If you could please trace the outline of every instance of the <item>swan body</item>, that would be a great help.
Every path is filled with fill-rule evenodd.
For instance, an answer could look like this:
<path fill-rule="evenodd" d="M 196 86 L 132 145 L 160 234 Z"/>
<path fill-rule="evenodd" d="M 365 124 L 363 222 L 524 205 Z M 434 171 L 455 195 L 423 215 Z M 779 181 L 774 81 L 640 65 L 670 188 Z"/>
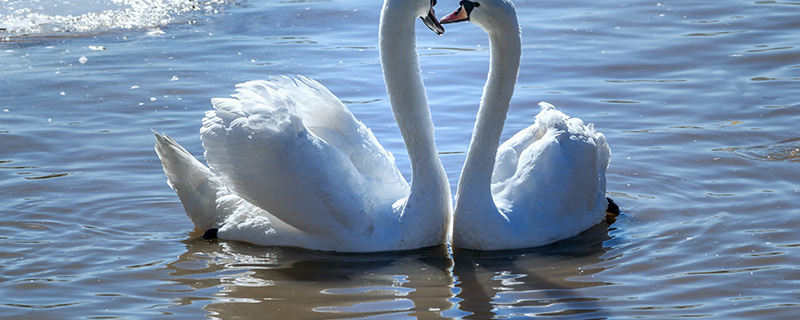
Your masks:
<path fill-rule="evenodd" d="M 207 112 L 202 122 L 201 135 L 208 168 L 167 135 L 156 133 L 156 149 L 171 187 L 175 189 L 190 219 L 198 230 L 216 230 L 218 238 L 243 241 L 259 245 L 293 246 L 319 250 L 365 252 L 413 249 L 445 243 L 452 209 L 449 186 L 433 140 L 433 126 L 417 59 L 414 26 L 417 17 L 421 17 L 430 28 L 440 34 L 443 30 L 433 14 L 433 0 L 385 0 L 381 15 L 380 32 L 381 60 L 393 113 L 406 143 L 412 165 L 412 185 L 408 184 L 396 166 L 393 156 L 380 145 L 372 132 L 320 83 L 305 77 L 278 77 L 238 84 L 233 98 L 212 98 L 213 110 Z"/>
<path fill-rule="evenodd" d="M 457 188 L 452 241 L 455 247 L 478 250 L 502 250 L 540 246 L 573 236 L 605 220 L 605 213 L 608 203 L 605 197 L 605 174 L 610 158 L 610 150 L 602 133 L 598 133 L 592 125 L 585 125 L 579 118 L 571 118 L 547 103 L 540 103 L 541 112 L 536 116 L 533 125 L 517 133 L 500 146 L 499 141 L 518 73 L 521 54 L 520 33 L 514 6 L 509 0 L 463 0 L 459 9 L 441 20 L 442 24 L 464 21 L 473 22 L 486 31 L 490 38 L 491 56 L 490 71 L 481 102 L 468 153 Z"/>

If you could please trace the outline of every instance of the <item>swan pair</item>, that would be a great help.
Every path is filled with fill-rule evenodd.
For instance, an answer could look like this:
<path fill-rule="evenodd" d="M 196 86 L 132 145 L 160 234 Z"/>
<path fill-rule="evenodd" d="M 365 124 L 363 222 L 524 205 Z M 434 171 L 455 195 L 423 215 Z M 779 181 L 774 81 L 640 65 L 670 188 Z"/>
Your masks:
<path fill-rule="evenodd" d="M 415 249 L 445 243 L 452 226 L 452 244 L 457 247 L 480 250 L 516 249 L 546 244 L 575 235 L 602 221 L 606 210 L 605 173 L 611 155 L 603 135 L 576 118 L 570 118 L 546 103 L 532 125 L 499 146 L 499 140 L 519 69 L 520 37 L 514 5 L 507 0 L 462 0 L 459 9 L 442 19 L 442 24 L 469 20 L 488 32 L 491 45 L 491 65 L 467 157 L 458 186 L 454 214 L 449 185 L 434 142 L 434 130 L 416 51 L 415 22 L 418 17 L 438 35 L 444 31 L 433 10 L 436 0 L 385 0 L 381 14 L 379 31 L 381 64 L 393 114 L 403 137 L 411 162 L 411 186 L 401 175 L 391 154 L 380 145 L 372 132 L 322 85 L 306 77 L 278 77 L 239 84 L 232 98 L 212 98 L 213 110 L 207 112 L 200 130 L 208 168 L 168 136 L 156 133 L 156 149 L 171 187 L 175 189 L 195 227 L 210 236 L 262 245 L 293 246 L 319 250 L 365 252 Z"/>

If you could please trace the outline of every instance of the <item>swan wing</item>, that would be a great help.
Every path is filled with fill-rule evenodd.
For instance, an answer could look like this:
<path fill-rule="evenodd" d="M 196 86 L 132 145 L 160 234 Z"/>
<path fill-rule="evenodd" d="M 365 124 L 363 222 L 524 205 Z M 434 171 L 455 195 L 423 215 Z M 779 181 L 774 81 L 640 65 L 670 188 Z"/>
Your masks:
<path fill-rule="evenodd" d="M 205 166 L 169 136 L 154 132 L 156 140 L 155 148 L 168 179 L 168 183 L 177 193 L 186 212 L 198 231 L 203 232 L 211 228 L 218 228 L 219 237 L 231 240 L 239 240 L 261 245 L 278 245 L 297 246 L 322 250 L 335 250 L 337 243 L 302 232 L 274 217 L 266 211 L 252 204 L 233 193 Z"/>
<path fill-rule="evenodd" d="M 188 216 L 198 230 L 205 230 L 220 225 L 224 217 L 219 215 L 216 209 L 216 194 L 225 188 L 220 181 L 212 174 L 208 168 L 201 163 L 184 148 L 169 136 L 160 134 L 154 131 L 156 140 L 155 149 L 167 177 L 167 183 L 178 195 Z"/>
<path fill-rule="evenodd" d="M 379 193 L 395 195 L 408 192 L 408 185 L 396 166 L 395 160 L 392 154 L 383 148 L 369 128 L 357 119 L 339 99 L 320 83 L 309 78 L 301 76 L 295 78 L 281 77 L 273 77 L 277 87 L 281 88 L 280 92 L 295 101 L 304 124 L 307 129 L 346 154 L 354 166 L 367 181 L 369 187 L 374 187 L 378 190 L 392 190 Z"/>
<path fill-rule="evenodd" d="M 609 162 L 610 151 L 602 133 L 597 133 L 592 125 L 585 125 L 580 118 L 571 118 L 547 103 L 542 103 L 540 113 L 536 116 L 534 124 L 513 136 L 498 149 L 497 162 L 494 171 L 492 190 L 497 207 L 513 221 L 539 231 L 537 236 L 547 239 L 561 239 L 575 235 L 601 221 L 607 203 L 605 199 L 605 172 Z"/>
<path fill-rule="evenodd" d="M 274 77 L 267 81 L 253 81 L 239 84 L 233 98 L 212 99 L 214 110 L 207 112 L 201 132 L 206 159 L 212 172 L 235 194 L 301 231 L 319 235 L 344 236 L 350 231 L 370 232 L 380 209 L 389 208 L 409 187 L 395 166 L 393 157 L 380 146 L 372 133 L 347 110 L 341 102 L 319 83 L 307 78 Z"/>

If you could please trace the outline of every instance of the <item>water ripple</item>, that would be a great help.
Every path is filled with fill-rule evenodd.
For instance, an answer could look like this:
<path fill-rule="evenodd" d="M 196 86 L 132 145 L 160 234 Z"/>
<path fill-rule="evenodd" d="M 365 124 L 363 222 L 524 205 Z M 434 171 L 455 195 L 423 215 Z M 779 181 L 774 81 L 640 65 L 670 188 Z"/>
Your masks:
<path fill-rule="evenodd" d="M 784 161 L 793 162 L 800 161 L 800 137 L 778 141 L 768 144 L 743 147 L 734 147 L 715 149 L 712 151 L 723 151 L 730 152 L 740 157 L 753 160 L 768 161 Z"/>

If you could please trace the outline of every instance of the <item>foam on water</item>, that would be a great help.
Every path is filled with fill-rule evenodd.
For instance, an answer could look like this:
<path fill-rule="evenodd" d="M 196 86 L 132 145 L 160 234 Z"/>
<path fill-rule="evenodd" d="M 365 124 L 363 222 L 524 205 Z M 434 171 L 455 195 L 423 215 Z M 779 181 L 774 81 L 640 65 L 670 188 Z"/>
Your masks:
<path fill-rule="evenodd" d="M 0 37 L 4 34 L 6 39 L 16 36 L 36 34 L 66 34 L 76 32 L 83 32 L 114 29 L 126 29 L 161 26 L 172 22 L 178 14 L 193 11 L 215 12 L 215 4 L 225 3 L 225 0 L 202 0 L 198 1 L 186 0 L 69 0 L 65 1 L 53 0 L 0 0 Z"/>

